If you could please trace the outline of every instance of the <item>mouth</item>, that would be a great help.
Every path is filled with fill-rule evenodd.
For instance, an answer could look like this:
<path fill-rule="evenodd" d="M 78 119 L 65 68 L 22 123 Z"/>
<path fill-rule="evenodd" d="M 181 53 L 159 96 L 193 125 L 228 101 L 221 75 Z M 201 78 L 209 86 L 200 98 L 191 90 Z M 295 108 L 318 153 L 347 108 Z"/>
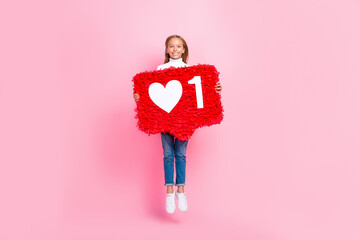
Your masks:
<path fill-rule="evenodd" d="M 172 55 L 176 56 L 180 53 L 172 53 Z"/>

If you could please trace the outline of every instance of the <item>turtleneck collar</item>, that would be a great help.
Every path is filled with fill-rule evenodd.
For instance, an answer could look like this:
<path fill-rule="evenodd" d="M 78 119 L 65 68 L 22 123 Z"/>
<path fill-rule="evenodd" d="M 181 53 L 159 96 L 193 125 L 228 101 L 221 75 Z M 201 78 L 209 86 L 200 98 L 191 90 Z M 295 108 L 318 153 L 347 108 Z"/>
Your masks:
<path fill-rule="evenodd" d="M 182 58 L 176 59 L 169 58 L 169 62 L 175 62 L 173 63 L 179 62 L 183 62 Z"/>

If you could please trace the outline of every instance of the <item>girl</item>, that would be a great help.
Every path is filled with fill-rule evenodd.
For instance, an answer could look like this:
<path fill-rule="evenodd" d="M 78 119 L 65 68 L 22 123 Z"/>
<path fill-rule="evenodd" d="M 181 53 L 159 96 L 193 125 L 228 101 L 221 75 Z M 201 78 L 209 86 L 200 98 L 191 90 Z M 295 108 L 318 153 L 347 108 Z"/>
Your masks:
<path fill-rule="evenodd" d="M 187 210 L 187 206 L 186 195 L 184 190 L 185 182 L 186 156 L 186 150 L 188 141 L 180 141 L 168 133 L 161 133 L 161 138 L 162 142 L 164 159 L 165 185 L 167 186 L 166 205 L 166 211 L 171 214 L 175 211 L 175 194 L 178 201 L 178 208 L 184 212 Z M 165 57 L 164 64 L 158 66 L 156 70 L 160 70 L 171 67 L 182 67 L 187 66 L 188 53 L 189 51 L 185 40 L 180 35 L 170 35 L 165 42 Z M 176 166 L 176 186 L 178 187 L 176 193 L 173 189 L 174 181 L 173 182 L 174 170 L 174 156 L 176 160 L 175 164 Z M 218 82 L 215 87 L 216 91 L 220 94 L 222 89 L 220 82 Z M 136 102 L 139 98 L 139 94 L 135 92 L 134 97 Z"/>

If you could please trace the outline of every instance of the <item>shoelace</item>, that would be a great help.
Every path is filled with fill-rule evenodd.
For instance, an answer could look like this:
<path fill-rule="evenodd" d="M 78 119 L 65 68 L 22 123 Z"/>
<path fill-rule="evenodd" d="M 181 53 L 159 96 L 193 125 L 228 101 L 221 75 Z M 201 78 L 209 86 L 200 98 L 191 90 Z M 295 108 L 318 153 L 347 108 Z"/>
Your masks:
<path fill-rule="evenodd" d="M 186 199 L 186 193 L 177 193 L 178 198 Z"/>
<path fill-rule="evenodd" d="M 168 199 L 170 199 L 174 197 L 176 195 L 172 193 L 169 194 L 167 194 L 166 197 Z"/>
<path fill-rule="evenodd" d="M 168 206 L 173 204 L 172 201 L 172 200 L 174 196 L 173 194 L 167 194 L 166 199 L 167 197 L 166 205 Z"/>
<path fill-rule="evenodd" d="M 184 193 L 177 193 L 177 197 L 178 197 L 179 204 L 183 205 L 181 206 L 187 208 L 186 194 Z M 180 208 L 180 205 L 179 206 Z"/>

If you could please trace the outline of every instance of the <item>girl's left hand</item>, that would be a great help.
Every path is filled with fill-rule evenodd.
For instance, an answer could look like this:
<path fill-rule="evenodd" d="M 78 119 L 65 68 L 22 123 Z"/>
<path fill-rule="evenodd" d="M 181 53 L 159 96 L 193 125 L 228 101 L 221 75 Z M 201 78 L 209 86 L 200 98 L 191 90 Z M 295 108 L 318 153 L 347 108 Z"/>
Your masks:
<path fill-rule="evenodd" d="M 219 82 L 217 82 L 215 88 L 216 91 L 219 95 L 221 93 L 222 89 L 221 83 Z"/>

